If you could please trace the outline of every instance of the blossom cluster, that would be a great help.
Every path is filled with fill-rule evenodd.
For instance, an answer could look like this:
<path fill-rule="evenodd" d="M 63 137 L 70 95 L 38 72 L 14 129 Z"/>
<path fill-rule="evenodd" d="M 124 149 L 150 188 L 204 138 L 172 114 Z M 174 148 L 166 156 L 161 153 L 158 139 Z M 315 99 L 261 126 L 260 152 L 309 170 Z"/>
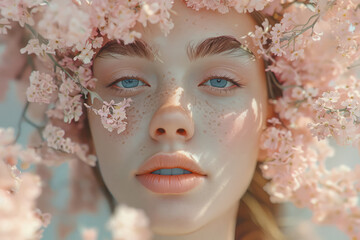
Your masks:
<path fill-rule="evenodd" d="M 36 154 L 30 149 L 22 149 L 20 145 L 14 143 L 14 133 L 13 129 L 1 129 L 0 130 L 0 217 L 0 239 L 40 239 L 42 236 L 43 228 L 49 224 L 51 215 L 47 213 L 42 213 L 37 207 L 36 201 L 41 193 L 41 181 L 38 175 L 31 173 L 22 173 L 17 167 L 18 159 L 21 159 L 22 163 L 34 163 L 39 161 L 41 157 Z"/>
<path fill-rule="evenodd" d="M 130 102 L 132 101 L 129 97 L 128 99 L 124 99 L 123 101 L 116 104 L 115 103 L 113 99 L 109 103 L 105 101 L 104 104 L 101 109 L 96 109 L 86 104 L 84 105 L 87 107 L 91 109 L 95 114 L 100 116 L 103 126 L 111 132 L 115 129 L 117 129 L 117 133 L 119 134 L 125 130 L 126 126 L 126 122 L 123 121 L 126 119 L 125 108 L 130 106 Z"/>
<path fill-rule="evenodd" d="M 269 121 L 269 126 L 262 136 L 261 147 L 267 154 L 267 161 L 261 166 L 264 177 L 271 180 L 266 188 L 273 202 L 283 202 L 290 201 L 299 207 L 307 207 L 313 211 L 313 220 L 318 223 L 337 225 L 353 239 L 360 238 L 360 222 L 358 201 L 360 178 L 358 165 L 354 169 L 341 165 L 332 169 L 326 169 L 326 160 L 333 152 L 326 139 L 333 138 L 340 145 L 351 145 L 360 149 L 360 128 L 359 121 L 360 99 L 359 76 L 356 70 L 360 53 L 359 5 L 354 1 L 311 1 L 310 7 L 300 3 L 294 3 L 286 8 L 265 9 L 265 11 L 277 11 L 282 18 L 272 26 L 267 19 L 250 34 L 250 38 L 259 48 L 258 52 L 270 63 L 267 70 L 276 74 L 272 82 L 281 86 L 283 93 L 280 98 L 271 100 L 277 117 Z"/>
<path fill-rule="evenodd" d="M 49 75 L 45 73 L 41 73 L 38 71 L 33 71 L 30 76 L 30 86 L 27 90 L 26 94 L 29 101 L 30 102 L 46 103 L 49 104 L 51 100 L 53 94 L 57 89 L 57 87 L 54 82 L 52 77 Z"/>
<path fill-rule="evenodd" d="M 118 205 L 113 216 L 108 223 L 108 227 L 111 231 L 113 235 L 114 240 L 128 239 L 139 240 L 150 240 L 152 237 L 152 233 L 149 229 L 149 221 L 146 215 L 143 210 L 132 208 L 122 204 L 123 205 Z"/>
<path fill-rule="evenodd" d="M 149 220 L 144 211 L 141 209 L 130 207 L 125 204 L 119 204 L 116 208 L 114 213 L 107 223 L 107 228 L 111 231 L 113 240 L 151 240 L 153 235 L 149 228 L 150 224 Z M 96 228 L 87 228 L 82 230 L 82 240 L 97 240 L 98 233 Z"/>
<path fill-rule="evenodd" d="M 267 64 L 267 71 L 274 73 L 272 83 L 282 88 L 282 96 L 272 100 L 276 117 L 268 121 L 269 126 L 261 137 L 261 147 L 267 154 L 266 161 L 261 166 L 264 176 L 271 181 L 265 187 L 274 202 L 290 201 L 301 207 L 309 207 L 314 213 L 314 221 L 336 225 L 354 239 L 360 239 L 360 209 L 357 204 L 360 187 L 360 167 L 352 169 L 345 166 L 327 170 L 325 161 L 333 153 L 326 140 L 333 137 L 339 145 L 350 145 L 360 148 L 360 91 L 359 76 L 356 71 L 360 54 L 360 5 L 357 0 L 311 0 L 307 1 L 273 0 L 222 0 L 218 1 L 200 0 L 184 0 L 188 7 L 197 10 L 204 9 L 227 13 L 232 8 L 240 13 L 262 12 L 266 17 L 264 22 L 248 35 L 247 41 L 252 41 Z M 19 52 L 34 56 L 50 66 L 49 70 L 42 72 L 35 70 L 30 74 L 30 85 L 27 91 L 27 101 L 49 105 L 46 114 L 50 121 L 41 129 L 45 144 L 32 152 L 34 157 L 38 151 L 45 156 L 60 154 L 72 154 L 90 166 L 95 166 L 95 157 L 88 153 L 89 147 L 76 140 L 84 124 L 84 110 L 89 109 L 99 116 L 104 127 L 111 132 L 115 130 L 119 134 L 126 129 L 126 108 L 130 106 L 131 99 L 125 99 L 121 102 L 105 101 L 94 90 L 96 80 L 92 75 L 91 64 L 98 50 L 109 40 L 122 40 L 127 44 L 142 36 L 132 28 L 139 23 L 145 27 L 149 24 L 158 24 L 166 36 L 174 26 L 171 18 L 173 1 L 159 0 L 50 0 L 0 0 L 0 33 L 6 34 L 13 28 L 12 21 L 31 31 L 34 36 Z M 93 228 L 82 232 L 85 239 L 95 239 L 97 234 Z M 103 105 L 99 110 L 92 106 L 95 98 L 99 99 Z M 30 162 L 38 162 L 45 158 L 33 158 Z M 144 221 L 140 228 L 148 223 Z"/>
<path fill-rule="evenodd" d="M 249 12 L 250 13 L 254 11 L 258 11 L 263 10 L 265 6 L 266 6 L 272 2 L 272 0 L 268 0 L 248 1 L 230 0 L 220 1 L 214 1 L 194 0 L 187 0 L 186 2 L 188 7 L 190 7 L 198 11 L 199 9 L 204 8 L 212 10 L 217 11 L 224 14 L 229 12 L 230 8 L 234 8 L 237 12 L 241 13 L 245 13 Z"/>

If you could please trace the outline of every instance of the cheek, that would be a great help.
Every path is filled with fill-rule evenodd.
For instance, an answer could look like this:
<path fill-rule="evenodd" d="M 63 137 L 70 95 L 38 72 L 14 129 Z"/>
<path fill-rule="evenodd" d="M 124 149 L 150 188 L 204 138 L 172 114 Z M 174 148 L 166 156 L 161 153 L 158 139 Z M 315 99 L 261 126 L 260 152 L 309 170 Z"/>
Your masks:
<path fill-rule="evenodd" d="M 203 119 L 197 122 L 203 122 L 202 133 L 210 136 L 225 146 L 229 146 L 243 142 L 252 142 L 256 139 L 261 128 L 261 124 L 263 117 L 262 110 L 256 100 L 252 99 L 247 101 L 233 101 L 225 106 L 217 107 L 213 104 L 209 104 L 206 100 L 204 104 L 199 104 L 199 111 L 201 108 L 201 115 L 198 116 Z"/>

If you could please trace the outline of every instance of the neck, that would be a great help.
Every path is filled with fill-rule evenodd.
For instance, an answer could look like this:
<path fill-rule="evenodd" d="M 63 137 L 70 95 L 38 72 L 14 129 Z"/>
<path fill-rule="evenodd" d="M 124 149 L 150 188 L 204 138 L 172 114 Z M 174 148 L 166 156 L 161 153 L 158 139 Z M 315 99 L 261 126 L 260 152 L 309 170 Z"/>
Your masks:
<path fill-rule="evenodd" d="M 197 240 L 201 239 L 212 240 L 235 240 L 235 232 L 237 213 L 239 205 L 238 202 L 231 207 L 222 215 L 216 218 L 199 229 L 193 232 L 181 235 L 154 235 L 153 240 Z"/>

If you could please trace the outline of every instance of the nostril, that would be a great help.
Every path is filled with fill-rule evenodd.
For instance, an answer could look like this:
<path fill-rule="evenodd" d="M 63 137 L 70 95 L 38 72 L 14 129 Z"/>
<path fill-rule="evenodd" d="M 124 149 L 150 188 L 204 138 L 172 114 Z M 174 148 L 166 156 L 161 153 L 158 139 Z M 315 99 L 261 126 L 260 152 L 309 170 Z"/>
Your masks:
<path fill-rule="evenodd" d="M 161 135 L 165 133 L 166 132 L 165 129 L 161 128 L 158 128 L 156 131 L 156 135 Z"/>
<path fill-rule="evenodd" d="M 187 135 L 186 134 L 186 133 L 185 129 L 181 128 L 177 130 L 177 133 L 183 136 Z"/>

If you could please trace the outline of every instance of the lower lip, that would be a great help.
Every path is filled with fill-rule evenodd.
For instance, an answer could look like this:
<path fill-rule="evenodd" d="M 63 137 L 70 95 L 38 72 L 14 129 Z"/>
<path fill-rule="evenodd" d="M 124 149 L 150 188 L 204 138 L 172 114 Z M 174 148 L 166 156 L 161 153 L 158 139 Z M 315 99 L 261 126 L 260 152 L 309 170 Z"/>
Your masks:
<path fill-rule="evenodd" d="M 197 174 L 192 174 L 170 175 L 165 175 L 153 174 L 147 173 L 149 174 L 144 174 L 136 176 L 142 185 L 153 192 L 158 193 L 184 193 L 189 191 L 193 189 L 199 185 L 205 180 L 205 176 Z"/>

